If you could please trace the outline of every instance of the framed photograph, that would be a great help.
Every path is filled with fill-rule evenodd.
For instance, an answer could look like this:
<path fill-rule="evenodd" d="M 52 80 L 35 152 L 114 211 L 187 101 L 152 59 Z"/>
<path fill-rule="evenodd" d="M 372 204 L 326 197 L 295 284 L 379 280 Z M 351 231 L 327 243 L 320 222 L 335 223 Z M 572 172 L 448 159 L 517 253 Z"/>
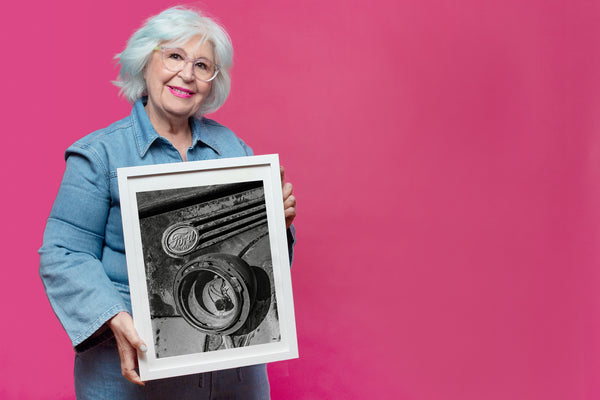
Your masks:
<path fill-rule="evenodd" d="M 137 330 L 148 346 L 148 352 L 138 355 L 140 376 L 142 381 L 271 362 L 298 357 L 287 235 L 285 223 L 278 155 L 257 156 L 122 168 L 118 169 L 118 177 L 127 263 L 134 322 Z"/>

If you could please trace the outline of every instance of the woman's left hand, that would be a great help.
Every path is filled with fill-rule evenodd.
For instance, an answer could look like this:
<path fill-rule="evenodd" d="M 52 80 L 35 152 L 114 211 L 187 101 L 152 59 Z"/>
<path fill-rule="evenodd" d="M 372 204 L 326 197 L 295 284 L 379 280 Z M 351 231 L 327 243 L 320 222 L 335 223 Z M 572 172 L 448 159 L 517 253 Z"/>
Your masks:
<path fill-rule="evenodd" d="M 108 325 L 114 333 L 121 362 L 121 371 L 123 376 L 131 382 L 143 386 L 144 382 L 140 378 L 136 370 L 137 366 L 137 354 L 136 350 L 143 352 L 147 352 L 147 347 L 138 334 L 135 328 L 131 315 L 126 312 L 119 312 L 108 321 Z"/>
<path fill-rule="evenodd" d="M 280 166 L 280 170 L 283 196 L 284 212 L 286 224 L 286 228 L 290 227 L 296 216 L 296 199 L 293 194 L 293 185 L 289 182 L 285 182 L 285 171 L 283 166 Z"/>

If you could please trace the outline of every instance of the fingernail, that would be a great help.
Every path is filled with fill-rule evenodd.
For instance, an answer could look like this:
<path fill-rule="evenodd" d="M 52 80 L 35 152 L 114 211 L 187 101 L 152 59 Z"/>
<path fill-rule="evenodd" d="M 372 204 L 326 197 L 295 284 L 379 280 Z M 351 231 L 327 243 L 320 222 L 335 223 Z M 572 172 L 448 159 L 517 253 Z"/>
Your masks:
<path fill-rule="evenodd" d="M 140 351 L 145 352 L 148 350 L 146 345 L 144 344 L 142 344 L 139 349 Z"/>

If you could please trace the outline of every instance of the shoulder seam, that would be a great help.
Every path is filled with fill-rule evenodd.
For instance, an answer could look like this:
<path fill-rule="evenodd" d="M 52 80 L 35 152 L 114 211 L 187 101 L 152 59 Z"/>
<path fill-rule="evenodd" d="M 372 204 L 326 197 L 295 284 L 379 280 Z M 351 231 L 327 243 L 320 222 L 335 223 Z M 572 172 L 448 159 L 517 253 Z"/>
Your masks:
<path fill-rule="evenodd" d="M 94 162 L 99 165 L 102 171 L 109 191 L 110 193 L 110 178 L 109 171 L 107 167 L 95 149 L 91 145 L 82 143 L 76 143 L 72 145 L 81 148 L 79 149 L 85 150 L 89 153 Z"/>

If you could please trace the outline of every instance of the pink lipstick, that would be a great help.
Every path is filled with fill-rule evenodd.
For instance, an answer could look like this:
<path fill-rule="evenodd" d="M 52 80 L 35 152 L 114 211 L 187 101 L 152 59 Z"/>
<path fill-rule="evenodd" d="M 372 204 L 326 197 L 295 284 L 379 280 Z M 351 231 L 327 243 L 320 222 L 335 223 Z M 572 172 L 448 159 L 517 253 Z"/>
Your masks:
<path fill-rule="evenodd" d="M 167 86 L 171 93 L 177 97 L 184 98 L 190 98 L 195 93 L 192 91 L 184 88 L 172 86 Z"/>

